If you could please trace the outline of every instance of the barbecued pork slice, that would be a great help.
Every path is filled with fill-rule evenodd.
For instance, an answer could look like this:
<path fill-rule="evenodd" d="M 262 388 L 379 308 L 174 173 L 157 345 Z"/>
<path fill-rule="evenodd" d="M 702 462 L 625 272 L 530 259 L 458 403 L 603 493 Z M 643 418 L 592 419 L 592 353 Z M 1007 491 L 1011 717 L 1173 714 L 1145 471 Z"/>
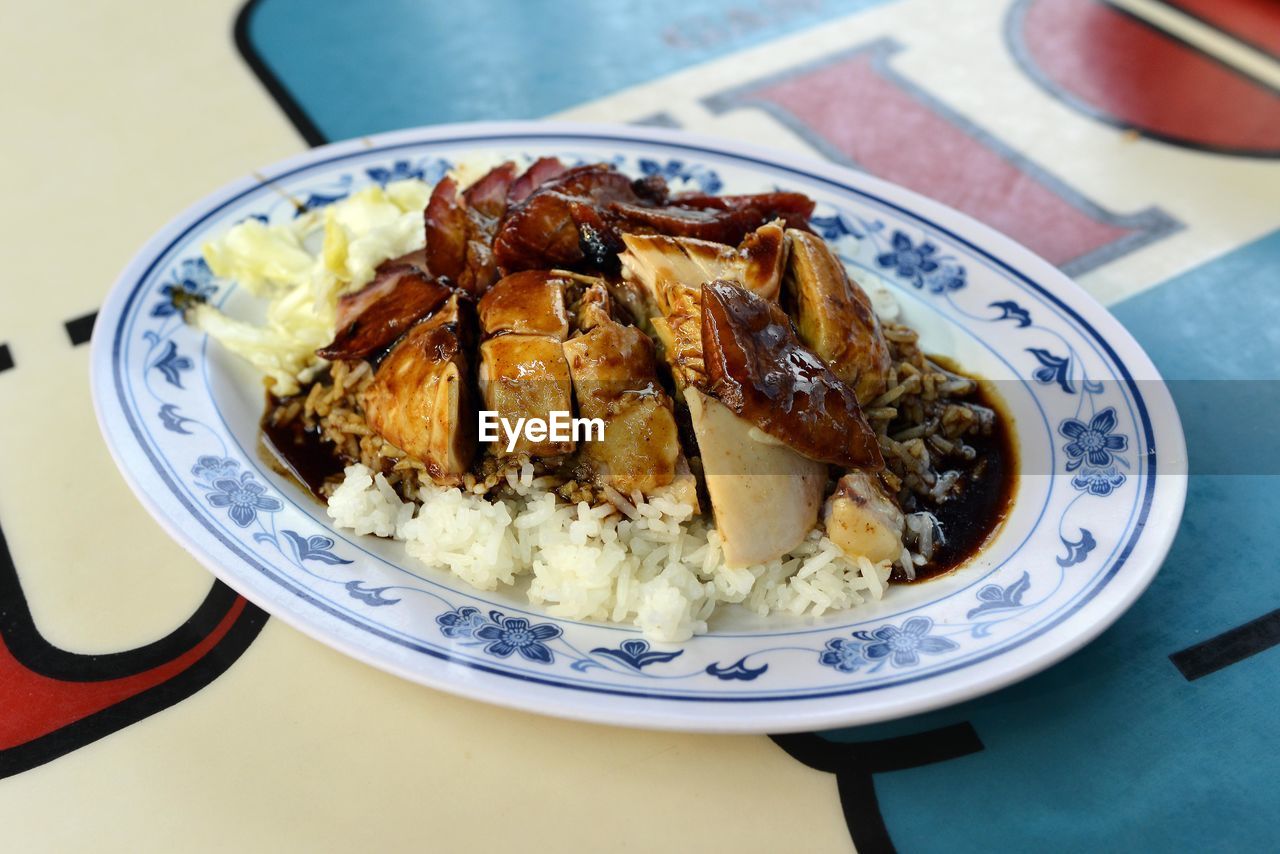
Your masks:
<path fill-rule="evenodd" d="M 899 508 L 889 497 L 875 476 L 865 471 L 855 470 L 844 475 L 825 504 L 824 517 L 827 536 L 851 558 L 864 556 L 873 562 L 887 560 L 897 562 L 903 551 L 904 516 Z"/>
<path fill-rule="evenodd" d="M 506 276 L 491 287 L 481 299 L 478 305 L 479 317 L 483 331 L 488 336 L 510 333 L 547 335 L 561 341 L 568 337 L 569 329 L 569 316 L 566 307 L 565 290 L 574 283 L 566 277 L 545 271 L 523 271 Z"/>
<path fill-rule="evenodd" d="M 509 210 L 499 226 L 493 245 L 495 258 L 503 272 L 560 267 L 602 266 L 621 248 L 616 232 L 604 218 L 608 205 L 619 201 L 644 205 L 666 201 L 665 183 L 635 181 L 607 164 L 592 164 L 575 167 L 543 183 L 528 196 Z"/>
<path fill-rule="evenodd" d="M 558 158 L 550 157 L 543 157 L 533 162 L 510 186 L 507 199 L 509 203 L 513 205 L 523 201 L 539 186 L 562 175 L 568 168 Z"/>
<path fill-rule="evenodd" d="M 495 259 L 504 271 L 555 267 L 611 271 L 617 268 L 615 255 L 623 249 L 622 233 L 662 234 L 736 245 L 753 230 L 778 219 L 793 228 L 805 228 L 814 202 L 797 193 L 767 193 L 755 195 L 719 197 L 698 195 L 670 197 L 662 177 L 654 175 L 635 181 L 605 163 L 573 168 L 539 186 L 524 201 L 514 205 L 504 218 L 494 242 Z"/>
<path fill-rule="evenodd" d="M 601 316 L 594 303 L 591 330 L 564 342 L 563 347 L 568 363 L 581 417 L 601 419 L 605 425 L 603 441 L 583 441 L 579 458 L 591 468 L 597 485 L 608 485 L 626 496 L 637 490 L 647 496 L 672 483 L 681 469 L 687 474 L 680 448 L 671 400 L 662 388 L 656 375 L 653 342 L 640 330 Z"/>
<path fill-rule="evenodd" d="M 826 481 L 827 467 L 760 433 L 754 425 L 711 397 L 689 387 L 685 395 L 726 565 L 733 567 L 751 566 L 778 558 L 800 544 L 816 524 Z"/>
<path fill-rule="evenodd" d="M 805 231 L 787 230 L 792 249 L 786 277 L 787 302 L 792 305 L 798 333 L 802 341 L 829 364 L 834 373 L 853 388 L 860 403 L 866 404 L 884 392 L 892 364 L 889 349 L 868 295 L 848 274 L 844 266 L 821 237 Z"/>
<path fill-rule="evenodd" d="M 500 221 L 506 211 L 508 190 L 516 179 L 515 164 L 507 162 L 491 170 L 460 194 L 453 176 L 447 176 L 435 185 L 424 213 L 427 264 L 434 275 L 447 278 L 467 292 L 478 297 L 498 278 L 498 269 L 493 256 L 492 243 Z"/>
<path fill-rule="evenodd" d="M 737 244 L 749 233 L 767 223 L 781 218 L 790 227 L 807 228 L 807 214 L 794 211 L 796 200 L 807 204 L 807 211 L 812 212 L 813 202 L 803 195 L 791 193 L 772 193 L 755 196 L 697 197 L 701 199 L 715 199 L 716 203 L 698 207 L 687 204 L 687 199 L 673 198 L 670 204 L 659 206 L 646 206 L 620 201 L 610 204 L 604 213 L 606 220 L 617 229 L 625 232 L 654 233 L 731 245 Z M 777 204 L 779 197 L 786 197 L 782 205 Z"/>
<path fill-rule="evenodd" d="M 559 339 L 551 336 L 513 333 L 490 338 L 481 345 L 479 381 L 486 407 L 513 426 L 521 419 L 538 419 L 550 423 L 554 411 L 572 415 L 572 386 L 568 366 Z M 489 453 L 499 457 L 526 453 L 534 457 L 557 457 L 571 453 L 576 445 L 573 441 L 531 440 L 522 430 L 509 451 L 509 438 L 500 427 L 498 441 L 489 446 Z"/>
<path fill-rule="evenodd" d="M 329 360 L 361 360 L 376 357 L 416 323 L 440 307 L 450 295 L 450 289 L 414 266 L 399 264 L 380 267 L 375 279 L 359 290 L 340 298 L 337 307 L 337 332 L 332 342 L 316 354 Z"/>
<path fill-rule="evenodd" d="M 477 416 L 470 380 L 469 352 L 476 334 L 473 305 L 456 293 L 436 313 L 410 330 L 381 362 L 371 382 L 360 395 L 368 427 L 390 444 L 423 462 L 435 483 L 457 485 L 470 466 L 475 453 Z"/>

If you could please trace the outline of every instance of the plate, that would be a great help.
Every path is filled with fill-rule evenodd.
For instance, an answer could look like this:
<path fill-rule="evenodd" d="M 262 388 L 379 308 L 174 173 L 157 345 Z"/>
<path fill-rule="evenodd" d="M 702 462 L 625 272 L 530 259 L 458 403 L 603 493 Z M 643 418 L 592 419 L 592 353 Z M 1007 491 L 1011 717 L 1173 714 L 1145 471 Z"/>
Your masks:
<path fill-rule="evenodd" d="M 1172 399 L 1149 358 L 1107 311 L 1046 261 L 960 213 L 870 176 L 809 159 L 667 130 L 549 123 L 441 125 L 320 147 L 236 181 L 182 213 L 147 244 L 122 273 L 99 314 L 93 338 L 91 382 L 101 430 L 125 478 L 163 528 L 220 578 L 267 611 L 319 640 L 384 670 L 439 689 L 534 712 L 627 726 L 725 732 L 784 732 L 877 722 L 930 710 L 989 692 L 1037 672 L 1078 649 L 1110 625 L 1148 586 L 1172 542 L 1187 491 L 1185 444 Z M 995 382 L 1014 420 L 1021 470 L 1015 507 L 996 536 L 966 567 L 939 580 L 893 589 L 878 603 L 822 617 L 765 619 L 731 612 L 706 635 L 677 646 L 650 644 L 635 629 L 554 618 L 530 606 L 519 593 L 483 593 L 406 557 L 400 544 L 334 531 L 317 501 L 265 465 L 256 449 L 263 390 L 253 370 L 181 322 L 166 297 L 176 287 L 196 292 L 235 312 L 252 311 L 253 300 L 232 283 L 215 281 L 201 259 L 200 244 L 249 216 L 282 221 L 296 214 L 295 200 L 321 205 L 369 184 L 413 176 L 435 181 L 452 163 L 544 155 L 575 161 L 608 161 L 633 174 L 661 174 L 674 184 L 723 194 L 783 189 L 805 192 L 818 201 L 813 223 L 856 272 L 885 281 L 927 347 Z"/>

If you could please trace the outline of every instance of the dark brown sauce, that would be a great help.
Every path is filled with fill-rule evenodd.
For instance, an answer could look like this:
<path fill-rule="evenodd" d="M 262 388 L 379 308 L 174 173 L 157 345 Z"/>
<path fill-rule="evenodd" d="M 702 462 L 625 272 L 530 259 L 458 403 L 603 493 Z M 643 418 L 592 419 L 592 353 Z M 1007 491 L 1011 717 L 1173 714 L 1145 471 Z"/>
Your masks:
<path fill-rule="evenodd" d="M 279 399 L 268 393 L 265 412 L 260 425 L 260 454 L 279 473 L 292 478 L 309 489 L 314 496 L 323 500 L 320 490 L 327 480 L 341 474 L 345 463 L 332 443 L 325 441 L 316 429 L 307 429 L 299 417 L 281 425 L 276 417 L 278 411 L 290 401 Z"/>
<path fill-rule="evenodd" d="M 951 500 L 926 506 L 938 519 L 945 537 L 945 544 L 935 543 L 933 555 L 929 562 L 916 568 L 916 579 L 908 581 L 900 566 L 895 567 L 890 581 L 898 583 L 917 583 L 944 575 L 962 566 L 975 557 L 1000 529 L 1012 506 L 1017 486 L 1018 462 L 1011 421 L 1003 402 L 987 382 L 979 381 L 979 390 L 973 400 L 995 411 L 996 417 L 989 435 L 969 436 L 964 440 L 977 451 L 973 464 L 962 472 L 963 493 Z M 959 374 L 951 363 L 945 367 Z M 931 356 L 939 364 L 945 361 Z"/>

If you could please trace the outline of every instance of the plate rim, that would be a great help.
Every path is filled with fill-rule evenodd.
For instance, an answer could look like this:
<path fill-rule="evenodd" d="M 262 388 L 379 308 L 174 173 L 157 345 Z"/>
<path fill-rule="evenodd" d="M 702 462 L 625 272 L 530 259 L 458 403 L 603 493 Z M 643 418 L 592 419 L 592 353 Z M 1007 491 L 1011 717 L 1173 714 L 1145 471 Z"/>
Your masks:
<path fill-rule="evenodd" d="M 1144 519 L 1107 570 L 1113 576 L 1142 546 L 1140 573 L 1131 573 L 1128 586 L 1101 600 L 1096 596 L 1107 584 L 1040 633 L 1023 641 L 1022 648 L 1093 606 L 1105 605 L 1074 633 L 1012 667 L 973 671 L 978 675 L 955 687 L 872 705 L 861 700 L 869 695 L 848 691 L 803 697 L 752 698 L 750 715 L 734 711 L 743 708 L 714 699 L 663 697 L 625 713 L 599 703 L 590 686 L 563 685 L 547 679 L 531 691 L 550 693 L 551 702 L 522 703 L 529 695 L 508 680 L 533 683 L 521 675 L 461 662 L 488 674 L 482 679 L 452 679 L 406 666 L 352 644 L 290 608 L 265 607 L 250 584 L 169 519 L 163 503 L 148 492 L 125 461 L 108 424 L 104 391 L 114 383 L 99 381 L 113 367 L 116 325 L 97 324 L 91 346 L 90 377 L 95 413 L 113 459 L 133 491 L 162 528 L 216 576 L 269 613 L 317 640 L 378 668 L 430 687 L 512 708 L 580 720 L 659 729 L 722 732 L 782 732 L 871 723 L 922 713 L 996 691 L 1053 665 L 1093 640 L 1129 609 L 1159 571 L 1178 530 L 1186 499 L 1186 449 L 1181 423 L 1166 384 L 1142 347 L 1100 302 L 1064 274 L 1020 244 L 960 212 L 883 179 L 809 157 L 685 131 L 572 122 L 535 121 L 462 123 L 401 130 L 329 144 L 299 153 L 223 185 L 174 216 L 148 240 L 123 269 L 103 303 L 103 317 L 119 316 L 131 285 L 171 238 L 219 205 L 299 169 L 367 151 L 434 142 L 498 141 L 502 137 L 580 137 L 593 142 L 653 143 L 760 161 L 764 165 L 799 171 L 846 188 L 852 193 L 870 195 L 909 218 L 922 219 L 1029 284 L 1085 328 L 1133 384 L 1140 374 L 1145 391 L 1135 396 L 1144 410 L 1161 409 L 1159 421 L 1147 413 L 1153 450 L 1159 423 L 1161 463 L 1150 474 Z M 1044 287 L 1045 280 L 1067 285 L 1065 297 Z M 452 668 L 453 661 L 433 655 L 433 666 Z M 953 671 L 943 671 L 920 678 L 921 685 Z M 638 692 L 604 691 L 635 699 Z M 1127 353 L 1122 360 L 1112 344 L 1117 341 Z M 1095 322 L 1111 325 L 1105 338 Z M 1159 495 L 1163 520 L 1154 518 Z M 1151 523 L 1162 520 L 1157 538 Z M 993 651 L 991 659 L 1015 651 Z M 1080 309 L 1098 316 L 1086 320 Z M 907 685 L 890 685 L 886 693 Z"/>

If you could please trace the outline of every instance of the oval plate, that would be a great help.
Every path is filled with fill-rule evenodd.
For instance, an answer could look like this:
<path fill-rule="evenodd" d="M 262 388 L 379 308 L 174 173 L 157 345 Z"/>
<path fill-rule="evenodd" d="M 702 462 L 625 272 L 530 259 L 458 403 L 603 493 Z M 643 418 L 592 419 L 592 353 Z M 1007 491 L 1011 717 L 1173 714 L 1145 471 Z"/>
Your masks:
<path fill-rule="evenodd" d="M 992 691 L 1043 669 L 1084 645 L 1114 621 L 1149 584 L 1173 539 L 1186 497 L 1185 443 L 1169 393 L 1142 349 L 1098 303 L 1045 261 L 964 215 L 873 177 L 811 160 L 666 130 L 543 123 L 504 123 L 428 127 L 318 148 L 233 183 L 190 208 L 152 239 L 123 272 L 97 318 L 92 351 L 92 387 L 102 432 L 126 480 L 165 529 L 222 580 L 274 615 L 335 648 L 405 678 L 473 698 L 552 715 L 631 726 L 725 732 L 783 732 L 876 722 L 930 710 Z M 857 272 L 883 278 L 927 347 L 996 382 L 1014 419 L 1022 470 L 1015 508 L 996 537 L 962 570 L 926 584 L 891 589 L 881 602 L 820 618 L 717 616 L 710 633 L 678 646 L 650 645 L 633 629 L 553 618 L 532 608 L 520 593 L 483 593 L 406 557 L 400 544 L 333 531 L 321 505 L 262 463 L 256 450 L 263 387 L 252 369 L 180 322 L 165 296 L 176 286 L 196 291 L 235 312 L 253 311 L 253 301 L 232 283 L 212 281 L 199 246 L 250 215 L 282 222 L 295 214 L 294 199 L 321 205 L 368 184 L 415 176 L 434 182 L 451 163 L 539 155 L 614 163 L 631 174 L 660 173 L 673 182 L 709 192 L 801 191 L 819 202 L 813 223 Z"/>

